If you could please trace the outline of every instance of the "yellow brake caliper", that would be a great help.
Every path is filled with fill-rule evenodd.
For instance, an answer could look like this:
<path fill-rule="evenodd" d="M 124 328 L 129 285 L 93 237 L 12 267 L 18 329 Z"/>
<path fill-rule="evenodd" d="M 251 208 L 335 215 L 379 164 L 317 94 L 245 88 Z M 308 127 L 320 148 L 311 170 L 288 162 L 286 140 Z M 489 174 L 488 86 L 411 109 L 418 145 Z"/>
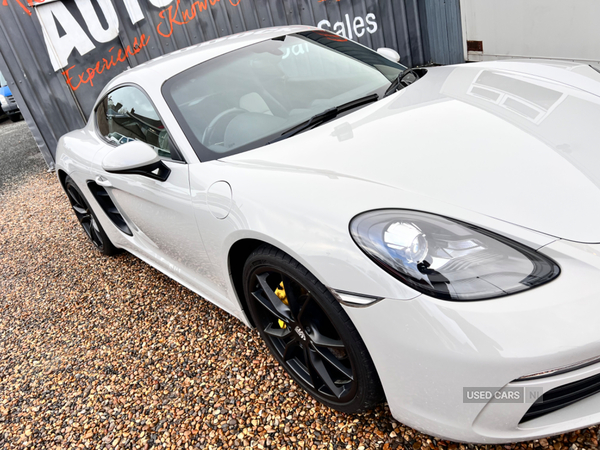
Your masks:
<path fill-rule="evenodd" d="M 286 293 L 284 287 L 283 282 L 281 282 L 279 286 L 276 288 L 275 293 L 280 300 L 287 306 L 289 306 L 289 304 Z M 285 329 L 286 328 L 286 324 L 280 319 L 278 319 L 278 323 L 281 329 Z"/>

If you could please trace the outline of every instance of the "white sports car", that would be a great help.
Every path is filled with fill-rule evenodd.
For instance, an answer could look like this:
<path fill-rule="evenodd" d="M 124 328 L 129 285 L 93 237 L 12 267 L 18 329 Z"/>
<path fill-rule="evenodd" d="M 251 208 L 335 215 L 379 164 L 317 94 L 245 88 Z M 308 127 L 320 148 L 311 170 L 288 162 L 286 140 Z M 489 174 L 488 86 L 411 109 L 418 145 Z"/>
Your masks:
<path fill-rule="evenodd" d="M 496 62 L 406 70 L 388 48 L 378 52 L 316 28 L 295 26 L 259 30 L 222 38 L 161 57 L 117 76 L 102 92 L 86 127 L 61 137 L 57 151 L 57 173 L 78 218 L 94 245 L 106 255 L 123 248 L 258 330 L 272 353 L 293 379 L 323 404 L 348 413 L 364 410 L 385 398 L 398 421 L 436 436 L 468 442 L 511 442 L 560 433 L 600 422 L 600 243 L 600 74 L 589 66 L 552 62 Z"/>

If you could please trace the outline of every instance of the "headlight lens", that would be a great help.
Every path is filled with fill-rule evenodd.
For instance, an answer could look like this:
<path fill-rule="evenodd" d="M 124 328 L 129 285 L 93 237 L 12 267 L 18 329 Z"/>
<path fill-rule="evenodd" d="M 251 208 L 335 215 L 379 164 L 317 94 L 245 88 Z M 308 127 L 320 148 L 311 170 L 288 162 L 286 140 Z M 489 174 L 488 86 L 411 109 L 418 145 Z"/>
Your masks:
<path fill-rule="evenodd" d="M 374 261 L 391 274 L 409 286 L 427 295 L 442 299 L 463 301 L 488 299 L 516 293 L 545 283 L 555 278 L 560 272 L 559 266 L 547 257 L 521 244 L 499 235 L 466 223 L 431 214 L 407 210 L 378 210 L 360 214 L 353 219 L 350 225 L 351 235 L 360 248 Z"/>
<path fill-rule="evenodd" d="M 5 96 L 1 95 L 0 96 L 0 105 L 4 107 L 4 106 L 8 106 L 8 101 L 7 101 Z"/>

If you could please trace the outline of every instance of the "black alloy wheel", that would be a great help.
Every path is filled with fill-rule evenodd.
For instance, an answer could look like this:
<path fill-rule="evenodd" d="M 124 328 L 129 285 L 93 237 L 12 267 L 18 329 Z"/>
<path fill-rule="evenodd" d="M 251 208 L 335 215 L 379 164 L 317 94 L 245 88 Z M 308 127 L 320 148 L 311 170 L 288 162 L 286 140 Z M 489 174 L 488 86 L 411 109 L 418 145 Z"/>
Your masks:
<path fill-rule="evenodd" d="M 354 413 L 366 410 L 382 400 L 382 390 L 374 365 L 358 332 L 343 309 L 326 287 L 322 284 L 306 269 L 288 255 L 267 244 L 258 248 L 247 260 L 244 271 L 245 292 L 252 318 L 259 332 L 272 353 L 289 374 L 313 397 L 331 408 L 348 413 Z"/>
<path fill-rule="evenodd" d="M 97 249 L 103 254 L 109 256 L 114 254 L 118 251 L 111 242 L 96 217 L 93 211 L 81 191 L 70 176 L 66 176 L 64 185 L 67 196 L 72 206 L 74 212 L 85 233 Z"/>

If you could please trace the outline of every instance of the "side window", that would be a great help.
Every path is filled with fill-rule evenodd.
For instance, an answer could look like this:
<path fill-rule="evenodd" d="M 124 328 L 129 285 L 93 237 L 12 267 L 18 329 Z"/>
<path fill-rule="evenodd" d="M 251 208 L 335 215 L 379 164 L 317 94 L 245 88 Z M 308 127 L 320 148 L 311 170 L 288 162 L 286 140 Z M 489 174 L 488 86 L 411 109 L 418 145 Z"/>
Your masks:
<path fill-rule="evenodd" d="M 97 124 L 100 134 L 118 146 L 136 139 L 152 146 L 161 158 L 173 159 L 168 134 L 153 106 L 144 93 L 135 87 L 127 86 L 113 91 L 104 98 L 98 106 L 96 110 Z"/>

